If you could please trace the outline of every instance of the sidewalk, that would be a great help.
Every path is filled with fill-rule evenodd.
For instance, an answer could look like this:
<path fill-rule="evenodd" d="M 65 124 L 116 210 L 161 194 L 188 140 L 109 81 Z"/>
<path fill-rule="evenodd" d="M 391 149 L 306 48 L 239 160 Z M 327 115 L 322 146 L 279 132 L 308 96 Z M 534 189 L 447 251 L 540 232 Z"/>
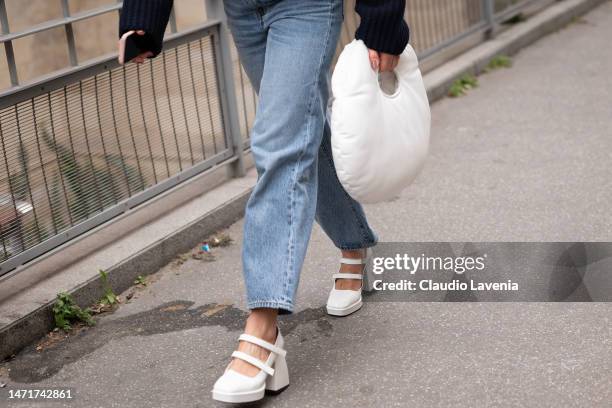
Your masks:
<path fill-rule="evenodd" d="M 384 241 L 612 241 L 612 159 L 612 107 L 609 42 L 612 37 L 612 2 L 607 2 L 582 18 L 517 54 L 512 68 L 498 70 L 480 77 L 480 87 L 457 99 L 443 99 L 433 105 L 432 149 L 426 168 L 415 184 L 394 202 L 365 207 L 372 224 Z M 324 306 L 339 256 L 320 228 L 316 225 L 302 275 L 296 315 L 281 318 L 287 344 L 292 385 L 279 396 L 266 398 L 263 405 L 272 407 L 391 406 L 429 407 L 434 406 L 607 406 L 612 399 L 612 304 L 596 303 L 367 303 L 360 312 L 344 320 L 326 316 Z M 215 249 L 216 262 L 189 259 L 180 265 L 170 264 L 151 277 L 152 283 L 94 327 L 38 353 L 31 347 L 0 368 L 0 381 L 10 388 L 74 387 L 75 400 L 65 406 L 211 407 L 210 388 L 229 360 L 246 315 L 240 264 L 241 221 L 226 230 L 236 242 L 228 247 Z M 44 402 L 41 406 L 51 407 L 63 404 Z"/>

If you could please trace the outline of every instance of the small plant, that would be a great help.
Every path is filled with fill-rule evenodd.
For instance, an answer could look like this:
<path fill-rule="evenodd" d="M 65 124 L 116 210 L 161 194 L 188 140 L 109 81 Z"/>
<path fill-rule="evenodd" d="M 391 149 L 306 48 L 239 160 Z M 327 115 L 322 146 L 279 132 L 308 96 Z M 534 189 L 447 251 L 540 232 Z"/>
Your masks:
<path fill-rule="evenodd" d="M 74 195 L 74 199 L 68 199 L 67 202 L 70 213 L 75 221 L 79 221 L 87 218 L 91 211 L 87 192 L 84 187 L 84 173 L 83 168 L 78 162 L 75 154 L 73 150 L 57 142 L 54 131 L 49 131 L 43 127 L 40 133 L 42 139 L 49 149 L 55 153 L 58 165 L 60 178 L 62 185 L 62 190 L 68 187 Z"/>
<path fill-rule="evenodd" d="M 29 161 L 28 155 L 24 143 L 20 140 L 18 147 L 17 155 L 19 163 L 19 173 L 12 172 L 8 178 L 10 192 L 13 197 L 18 200 L 28 201 L 29 197 L 30 181 L 28 175 L 30 174 L 28 165 Z"/>
<path fill-rule="evenodd" d="M 580 16 L 576 16 L 572 18 L 569 24 L 588 24 L 588 21 L 582 17 Z"/>
<path fill-rule="evenodd" d="M 508 68 L 512 66 L 512 59 L 509 57 L 505 55 L 498 55 L 491 59 L 487 65 L 485 71 L 487 72 L 501 68 Z"/>
<path fill-rule="evenodd" d="M 11 256 L 12 258 L 13 254 L 9 248 L 0 248 L 0 260 L 3 261 L 8 260 Z"/>
<path fill-rule="evenodd" d="M 53 307 L 54 320 L 56 327 L 61 329 L 67 332 L 67 331 L 71 330 L 71 323 L 76 322 L 82 322 L 90 326 L 95 324 L 88 307 L 84 310 L 79 307 L 74 301 L 70 294 L 65 292 L 61 292 L 57 295 L 57 299 Z"/>
<path fill-rule="evenodd" d="M 453 97 L 457 97 L 465 95 L 467 91 L 478 86 L 478 79 L 474 76 L 470 74 L 466 74 L 454 81 L 449 90 L 449 96 Z"/>
<path fill-rule="evenodd" d="M 134 282 L 134 284 L 139 284 L 145 286 L 147 286 L 147 283 L 146 278 L 141 275 L 139 275 Z"/>
<path fill-rule="evenodd" d="M 106 305 L 112 306 L 118 303 L 118 299 L 116 294 L 113 291 L 108 281 L 108 276 L 106 272 L 100 269 L 99 272 L 101 276 L 103 282 L 104 288 L 104 294 L 100 302 L 101 304 Z"/>
<path fill-rule="evenodd" d="M 126 193 L 144 190 L 148 184 L 140 169 L 128 164 L 123 156 L 107 153 L 103 156 L 106 166 L 99 168 L 93 163 L 91 156 L 88 162 L 79 161 L 71 145 L 63 145 L 58 139 L 65 139 L 65 135 L 59 134 L 57 138 L 52 127 L 50 128 L 43 124 L 39 133 L 42 140 L 50 151 L 55 155 L 59 171 L 55 172 L 50 193 L 52 219 L 56 231 L 65 228 L 64 209 L 67 207 L 71 224 L 89 218 L 91 214 L 101 210 L 119 201 Z M 22 176 L 13 178 L 11 188 L 22 192 L 24 184 L 29 181 Z M 114 177 L 115 170 L 124 177 Z"/>

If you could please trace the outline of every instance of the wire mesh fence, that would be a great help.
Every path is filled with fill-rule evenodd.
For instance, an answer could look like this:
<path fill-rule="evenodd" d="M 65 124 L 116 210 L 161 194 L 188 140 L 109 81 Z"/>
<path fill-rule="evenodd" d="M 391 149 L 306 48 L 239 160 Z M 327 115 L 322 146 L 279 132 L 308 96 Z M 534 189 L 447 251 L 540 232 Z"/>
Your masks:
<path fill-rule="evenodd" d="M 482 0 L 408 0 L 406 10 L 405 17 L 409 24 L 411 31 L 411 44 L 416 51 L 421 54 L 431 48 L 462 33 L 471 27 L 484 21 L 482 10 Z M 352 40 L 355 31 L 359 23 L 359 17 L 353 12 L 355 0 L 345 1 L 345 22 L 340 47 Z"/>
<path fill-rule="evenodd" d="M 241 65 L 236 47 L 232 45 L 231 50 L 233 65 L 233 75 L 236 82 L 236 94 L 241 134 L 245 149 L 249 147 L 250 135 L 250 131 L 254 121 L 257 103 L 257 95 L 247 76 L 246 72 Z"/>
<path fill-rule="evenodd" d="M 203 23 L 200 28 L 172 35 L 161 55 L 141 65 L 118 66 L 110 56 L 91 63 L 78 61 L 71 26 L 104 13 L 115 13 L 121 6 L 115 3 L 55 19 L 18 32 L 10 32 L 5 0 L 0 0 L 1 41 L 6 49 L 0 67 L 10 87 L 0 93 L 0 276 L 7 272 L 173 186 L 220 163 L 240 156 L 249 145 L 250 130 L 255 118 L 257 96 L 240 64 L 235 47 L 220 49 L 218 38 L 225 22 Z M 411 43 L 421 57 L 426 58 L 459 41 L 465 34 L 484 32 L 504 16 L 539 0 L 408 0 L 405 15 L 411 27 Z M 65 31 L 68 67 L 48 77 L 21 82 L 12 44 L 22 38 L 62 27 Z M 345 22 L 337 50 L 352 40 L 360 19 L 354 12 L 354 0 L 345 0 Z M 236 120 L 241 149 L 235 149 L 228 121 Z M 227 100 L 235 99 L 236 119 L 228 115 Z M 234 81 L 235 95 L 229 95 L 223 85 L 226 80 Z M 220 54 L 228 51 L 233 66 L 225 67 Z M 173 20 L 171 32 L 177 28 Z"/>
<path fill-rule="evenodd" d="M 231 153 L 225 129 L 213 35 L 206 35 L 197 39 L 166 50 L 159 57 L 141 65 L 131 64 L 110 69 L 101 68 L 99 73 L 40 94 L 0 109 L 0 261 L 4 261 L 74 227 L 194 166 L 209 167 L 228 157 Z"/>
<path fill-rule="evenodd" d="M 495 0 L 494 3 L 494 11 L 497 13 L 502 12 L 509 8 L 517 5 L 525 1 L 521 0 Z"/>

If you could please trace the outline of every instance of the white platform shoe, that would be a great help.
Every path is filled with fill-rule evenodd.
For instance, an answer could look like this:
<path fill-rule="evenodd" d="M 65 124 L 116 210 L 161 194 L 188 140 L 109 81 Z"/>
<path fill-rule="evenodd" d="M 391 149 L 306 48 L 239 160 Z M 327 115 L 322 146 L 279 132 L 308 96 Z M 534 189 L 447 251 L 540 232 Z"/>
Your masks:
<path fill-rule="evenodd" d="M 363 264 L 364 266 L 362 274 L 346 273 L 337 273 L 333 275 L 334 284 L 328 298 L 326 309 L 329 314 L 335 316 L 346 316 L 360 309 L 363 305 L 362 296 L 362 291 L 369 291 L 372 289 L 368 277 L 367 264 L 372 254 L 371 248 L 367 248 L 365 258 L 341 258 L 341 263 L 348 264 Z M 336 279 L 358 279 L 363 281 L 360 290 L 339 290 L 335 288 Z"/>
<path fill-rule="evenodd" d="M 278 328 L 275 345 L 254 336 L 243 334 L 239 336 L 239 340 L 246 341 L 270 351 L 267 361 L 264 362 L 255 357 L 240 351 L 234 351 L 231 356 L 245 361 L 262 370 L 256 375 L 251 377 L 230 369 L 228 364 L 224 373 L 215 383 L 212 392 L 213 400 L 232 403 L 241 403 L 257 401 L 263 398 L 266 390 L 275 393 L 282 392 L 289 384 L 288 370 L 285 358 L 284 340 Z"/>

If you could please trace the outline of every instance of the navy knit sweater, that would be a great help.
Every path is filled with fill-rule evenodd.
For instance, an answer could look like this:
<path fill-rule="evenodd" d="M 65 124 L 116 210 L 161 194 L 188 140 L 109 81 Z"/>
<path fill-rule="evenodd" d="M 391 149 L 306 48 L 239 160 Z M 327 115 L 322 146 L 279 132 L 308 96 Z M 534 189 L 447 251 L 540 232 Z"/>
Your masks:
<path fill-rule="evenodd" d="M 368 48 L 381 52 L 398 55 L 403 51 L 409 40 L 409 29 L 403 17 L 404 13 L 406 0 L 357 0 L 355 9 L 361 18 L 361 22 L 355 34 L 355 38 L 363 40 Z M 147 44 L 146 48 L 150 50 L 156 55 L 161 52 L 164 33 L 167 25 L 174 0 L 124 0 L 119 27 L 119 36 L 123 35 L 126 31 L 138 29 L 143 30 L 147 33 L 144 39 Z"/>

